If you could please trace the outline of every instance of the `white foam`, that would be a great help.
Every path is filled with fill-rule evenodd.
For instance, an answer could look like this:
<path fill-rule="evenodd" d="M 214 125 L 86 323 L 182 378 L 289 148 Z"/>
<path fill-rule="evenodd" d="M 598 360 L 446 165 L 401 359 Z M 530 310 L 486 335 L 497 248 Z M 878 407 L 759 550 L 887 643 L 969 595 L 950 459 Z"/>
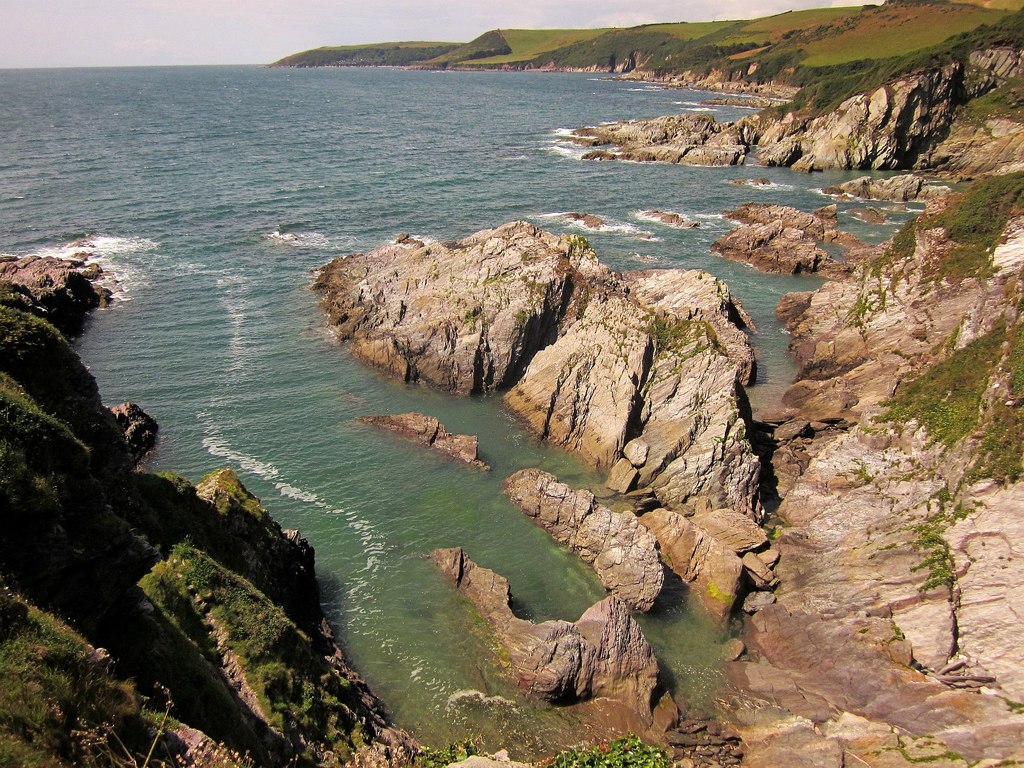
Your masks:
<path fill-rule="evenodd" d="M 314 231 L 308 232 L 283 232 L 279 229 L 266 234 L 265 238 L 277 244 L 298 248 L 325 249 L 333 249 L 351 247 L 356 241 L 355 237 L 346 236 L 333 238 L 323 233 Z"/>
<path fill-rule="evenodd" d="M 551 213 L 540 214 L 537 218 L 550 219 L 557 219 L 565 224 L 588 232 L 611 233 L 620 234 L 639 238 L 646 241 L 659 242 L 660 238 L 656 237 L 649 231 L 631 224 L 601 217 L 604 223 L 596 227 L 589 226 L 582 221 L 570 219 L 567 212 L 555 212 Z"/>
<path fill-rule="evenodd" d="M 636 210 L 630 214 L 638 220 L 649 222 L 664 226 L 670 227 L 676 229 L 687 229 L 688 227 L 671 224 L 663 221 L 658 217 L 642 210 Z M 664 210 L 663 213 L 680 216 L 687 221 L 691 221 L 689 216 L 683 213 L 672 211 Z"/>
<path fill-rule="evenodd" d="M 555 154 L 575 160 L 581 160 L 587 149 L 576 146 L 567 146 L 559 144 L 553 144 L 544 148 L 544 151 L 551 152 Z"/>
<path fill-rule="evenodd" d="M 793 185 L 771 182 L 764 184 L 745 181 L 745 183 L 739 184 L 737 180 L 727 180 L 723 183 L 728 183 L 734 186 L 741 186 L 747 189 L 767 191 L 772 190 L 793 190 L 797 187 Z M 822 190 L 816 190 L 820 192 Z"/>
<path fill-rule="evenodd" d="M 144 273 L 139 269 L 126 262 L 123 257 L 155 250 L 160 244 L 147 238 L 135 237 L 122 237 L 98 234 L 85 237 L 57 246 L 44 247 L 35 251 L 33 255 L 70 260 L 81 260 L 87 264 L 98 264 L 103 270 L 103 274 L 96 283 L 110 290 L 114 299 L 123 302 L 131 300 L 131 291 L 144 283 Z"/>

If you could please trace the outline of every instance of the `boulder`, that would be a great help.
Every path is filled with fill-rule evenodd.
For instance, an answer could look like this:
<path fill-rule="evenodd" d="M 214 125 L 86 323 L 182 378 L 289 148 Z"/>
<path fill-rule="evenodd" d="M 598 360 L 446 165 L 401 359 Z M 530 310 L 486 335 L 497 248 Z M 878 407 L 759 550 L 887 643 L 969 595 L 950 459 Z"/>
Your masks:
<path fill-rule="evenodd" d="M 478 458 L 478 438 L 474 436 L 449 433 L 437 418 L 412 412 L 395 415 L 382 415 L 359 417 L 358 422 L 396 433 L 412 441 L 441 452 L 458 461 L 487 470 L 487 465 Z"/>
<path fill-rule="evenodd" d="M 767 544 L 767 535 L 763 529 L 748 517 L 729 509 L 719 509 L 696 513 L 691 520 L 708 534 L 739 555 L 759 549 Z"/>
<path fill-rule="evenodd" d="M 740 591 L 743 568 L 740 558 L 730 549 L 719 542 L 683 515 L 664 509 L 657 509 L 641 516 L 640 522 L 655 535 L 671 569 L 691 587 L 693 593 L 709 614 L 723 621 L 729 616 Z"/>
<path fill-rule="evenodd" d="M 621 494 L 628 493 L 633 487 L 640 474 L 627 458 L 621 458 L 613 466 L 609 473 L 605 483 L 606 487 Z"/>
<path fill-rule="evenodd" d="M 665 225 L 681 229 L 690 229 L 700 227 L 699 223 L 691 220 L 679 213 L 664 211 L 656 209 L 642 211 L 640 214 L 642 217 L 655 220 Z"/>
<path fill-rule="evenodd" d="M 606 588 L 617 597 L 638 610 L 645 611 L 650 609 L 661 590 L 664 577 L 655 539 L 631 513 L 614 512 L 599 504 L 592 493 L 582 490 L 574 490 L 550 474 L 537 469 L 527 469 L 510 476 L 505 482 L 505 490 L 512 502 L 557 540 L 577 553 L 583 561 L 592 566 Z"/>
<path fill-rule="evenodd" d="M 744 162 L 747 150 L 727 125 L 718 123 L 709 115 L 683 114 L 645 120 L 635 120 L 578 129 L 570 137 L 574 142 L 591 146 L 614 146 L 616 151 L 600 150 L 584 155 L 584 159 L 620 159 L 641 162 L 666 162 L 676 164 L 711 166 L 739 165 Z"/>
<path fill-rule="evenodd" d="M 760 558 L 752 552 L 748 552 L 742 556 L 742 563 L 746 572 L 753 582 L 755 587 L 759 589 L 767 589 L 773 587 L 778 584 L 778 580 L 771 568 Z"/>
<path fill-rule="evenodd" d="M 137 404 L 130 402 L 125 402 L 110 409 L 123 433 L 128 444 L 129 450 L 137 462 L 155 446 L 159 427 L 155 419 L 150 416 Z"/>
<path fill-rule="evenodd" d="M 588 229 L 598 231 L 602 229 L 606 226 L 605 220 L 598 216 L 591 214 L 579 212 L 571 212 L 560 214 L 560 218 L 577 223 Z"/>
<path fill-rule="evenodd" d="M 615 597 L 609 597 L 591 607 L 574 623 L 556 620 L 535 624 L 515 616 L 510 607 L 511 596 L 507 580 L 490 570 L 477 565 L 460 549 L 437 549 L 432 556 L 444 574 L 476 607 L 508 653 L 512 673 L 520 687 L 532 695 L 557 703 L 569 704 L 599 697 L 608 698 L 626 707 L 648 727 L 654 723 L 653 696 L 658 680 L 658 665 L 652 649 L 626 605 Z"/>

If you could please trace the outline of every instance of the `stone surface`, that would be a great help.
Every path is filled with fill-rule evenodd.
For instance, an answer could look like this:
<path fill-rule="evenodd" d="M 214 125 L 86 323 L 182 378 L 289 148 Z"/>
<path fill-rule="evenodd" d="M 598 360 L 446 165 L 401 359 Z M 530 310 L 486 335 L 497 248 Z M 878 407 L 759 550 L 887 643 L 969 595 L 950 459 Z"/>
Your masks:
<path fill-rule="evenodd" d="M 742 556 L 742 563 L 745 570 L 756 588 L 761 589 L 771 588 L 777 584 L 778 580 L 770 567 L 753 552 L 748 552 Z"/>
<path fill-rule="evenodd" d="M 691 592 L 710 615 L 720 620 L 728 617 L 739 595 L 743 568 L 740 560 L 733 551 L 713 538 L 683 515 L 664 509 L 658 509 L 641 515 L 640 522 L 656 536 L 663 554 L 672 570 L 686 583 L 691 585 Z"/>
<path fill-rule="evenodd" d="M 155 419 L 148 414 L 137 404 L 130 402 L 125 402 L 110 409 L 123 433 L 128 444 L 129 450 L 137 462 L 155 446 L 159 427 Z"/>
<path fill-rule="evenodd" d="M 626 458 L 621 458 L 614 464 L 607 477 L 605 484 L 610 489 L 622 494 L 627 493 L 631 490 L 639 477 L 639 473 L 630 461 Z"/>
<path fill-rule="evenodd" d="M 660 270 L 617 275 L 600 264 L 591 250 L 572 237 L 556 237 L 522 221 L 447 244 L 426 244 L 408 237 L 370 252 L 337 259 L 323 269 L 314 284 L 330 322 L 358 358 L 406 381 L 419 381 L 462 394 L 511 387 L 505 401 L 540 437 L 574 451 L 605 472 L 620 459 L 626 442 L 641 437 L 650 451 L 636 483 L 656 494 L 662 504 L 697 508 L 729 506 L 755 517 L 760 515 L 756 484 L 759 465 L 747 438 L 739 386 L 755 378 L 754 356 L 744 330 L 753 324 L 724 284 L 702 271 Z"/>
<path fill-rule="evenodd" d="M 692 521 L 710 535 L 737 554 L 741 554 L 766 546 L 768 539 L 764 529 L 745 516 L 730 509 L 718 509 L 698 513 L 692 517 Z"/>
<path fill-rule="evenodd" d="M 557 540 L 577 553 L 583 561 L 592 566 L 606 588 L 617 597 L 638 610 L 649 611 L 662 588 L 664 578 L 655 538 L 629 513 L 616 513 L 598 503 L 591 492 L 574 489 L 560 482 L 551 474 L 535 469 L 527 469 L 514 474 L 505 481 L 505 490 L 512 502 Z"/>
<path fill-rule="evenodd" d="M 393 432 L 422 445 L 439 451 L 460 462 L 486 469 L 487 465 L 478 457 L 478 440 L 477 436 L 452 434 L 436 418 L 413 412 L 393 415 L 383 415 L 360 417 L 359 421 L 374 427 Z"/>
<path fill-rule="evenodd" d="M 653 698 L 658 679 L 658 665 L 650 646 L 625 604 L 611 596 L 588 609 L 577 622 L 553 621 L 535 624 L 516 617 L 510 607 L 511 597 L 507 580 L 492 571 L 477 565 L 460 549 L 441 549 L 433 552 L 433 558 L 447 578 L 474 604 L 509 654 L 511 670 L 519 686 L 531 694 L 553 702 L 568 703 L 603 697 L 619 702 L 641 718 L 649 728 L 654 723 Z"/>
<path fill-rule="evenodd" d="M 687 229 L 698 228 L 700 224 L 688 218 L 683 214 L 655 209 L 642 211 L 639 215 L 642 217 L 654 220 L 666 225 L 681 229 Z"/>
<path fill-rule="evenodd" d="M 602 150 L 584 155 L 584 159 L 625 160 L 640 162 L 665 162 L 690 165 L 717 166 L 743 164 L 747 149 L 739 143 L 735 135 L 708 115 L 683 114 L 649 120 L 636 120 L 574 130 L 571 138 L 581 145 L 596 147 L 613 146 L 615 150 Z"/>
<path fill-rule="evenodd" d="M 728 218 L 740 222 L 741 226 L 718 239 L 712 246 L 712 251 L 726 258 L 749 263 L 763 271 L 790 274 L 820 273 L 833 277 L 846 276 L 852 269 L 853 264 L 832 258 L 818 243 L 840 241 L 851 245 L 856 241 L 838 229 L 836 206 L 827 206 L 812 213 L 805 213 L 787 206 L 747 203 L 737 209 L 725 213 Z"/>
<path fill-rule="evenodd" d="M 932 184 L 922 177 L 914 174 L 905 174 L 884 178 L 865 176 L 822 189 L 825 194 L 846 195 L 871 200 L 902 202 L 930 199 L 947 195 L 952 191 L 948 186 Z"/>
<path fill-rule="evenodd" d="M 91 255 L 82 253 L 83 259 L 61 259 L 53 257 L 0 257 L 0 282 L 10 282 L 21 296 L 21 307 L 44 317 L 64 333 L 73 335 L 81 332 L 86 315 L 95 308 L 106 306 L 111 300 L 111 291 L 94 283 L 103 274 L 98 265 L 86 265 L 84 259 Z"/>

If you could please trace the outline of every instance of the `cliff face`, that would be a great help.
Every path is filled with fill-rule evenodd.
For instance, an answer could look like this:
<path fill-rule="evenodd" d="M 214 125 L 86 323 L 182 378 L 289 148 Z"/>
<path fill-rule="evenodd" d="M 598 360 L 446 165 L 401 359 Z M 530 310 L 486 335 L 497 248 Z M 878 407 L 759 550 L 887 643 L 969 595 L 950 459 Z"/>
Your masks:
<path fill-rule="evenodd" d="M 821 115 L 805 109 L 786 113 L 766 112 L 726 125 L 703 125 L 711 118 L 679 114 L 651 120 L 626 122 L 575 131 L 575 141 L 595 146 L 616 145 L 617 150 L 592 152 L 590 159 L 623 159 L 719 165 L 743 163 L 748 153 L 756 149 L 758 162 L 805 171 L 832 169 L 926 169 L 946 172 L 959 177 L 1012 172 L 1024 167 L 1024 128 L 1016 95 L 1024 69 L 1021 49 L 993 46 L 975 51 L 964 60 L 954 59 L 944 65 L 919 70 L 849 98 Z"/>
<path fill-rule="evenodd" d="M 15 638 L 57 623 L 42 611 L 24 613 L 24 599 L 67 618 L 94 644 L 109 648 L 63 669 L 72 687 L 87 685 L 76 673 L 93 669 L 107 687 L 123 689 L 124 711 L 94 725 L 105 739 L 124 736 L 133 747 L 154 741 L 132 688 L 116 681 L 106 668 L 113 657 L 118 675 L 134 677 L 141 691 L 163 705 L 165 688 L 176 720 L 190 726 L 158 740 L 167 760 L 181 751 L 221 749 L 202 734 L 263 764 L 339 765 L 359 750 L 376 749 L 396 757 L 412 746 L 407 737 L 386 727 L 382 706 L 347 666 L 320 609 L 311 547 L 295 532 L 283 531 L 229 469 L 212 474 L 196 488 L 179 478 L 134 473 L 134 455 L 111 412 L 102 405 L 92 377 L 54 326 L 19 309 L 0 305 L 0 504 L 5 531 L 0 540 L 0 569 L 13 594 L 4 596 L 1 638 L 7 661 L 20 663 Z M 65 732 L 54 744 L 54 756 L 64 760 L 94 747 L 82 742 L 89 733 Z M 70 707 L 62 690 L 42 687 L 40 705 Z M 3 699 L 1 720 L 18 719 L 17 703 Z M 20 751 L 33 738 L 4 732 Z M 82 641 L 58 639 L 52 641 L 66 649 Z M 93 651 L 70 651 L 77 660 Z"/>
<path fill-rule="evenodd" d="M 960 760 L 1020 757 L 1024 721 L 1005 700 L 1017 701 L 1024 690 L 1020 651 L 1011 640 L 1018 619 L 1014 605 L 1024 574 L 1014 554 L 1021 550 L 1020 480 L 1024 472 L 1020 419 L 1020 281 L 1024 258 L 1021 220 L 1024 179 L 1020 174 L 980 182 L 964 194 L 929 204 L 929 211 L 861 265 L 850 282 L 828 284 L 813 294 L 790 296 L 779 307 L 793 333 L 802 375 L 785 396 L 790 418 L 775 428 L 774 471 L 782 497 L 778 602 L 757 614 L 745 631 L 751 660 L 730 665 L 738 686 L 798 716 L 788 738 L 803 738 L 823 749 L 868 758 L 869 751 L 904 752 L 916 760 L 936 754 L 922 739 L 927 735 Z M 893 725 L 907 736 L 894 741 Z"/>

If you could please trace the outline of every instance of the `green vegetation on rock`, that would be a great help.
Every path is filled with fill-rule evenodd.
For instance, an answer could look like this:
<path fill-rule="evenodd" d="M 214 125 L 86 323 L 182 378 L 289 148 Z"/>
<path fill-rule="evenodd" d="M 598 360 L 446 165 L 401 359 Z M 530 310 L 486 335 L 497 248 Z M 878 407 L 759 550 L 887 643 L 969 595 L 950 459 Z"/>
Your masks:
<path fill-rule="evenodd" d="M 427 42 L 415 41 L 344 46 L 327 46 L 296 53 L 274 62 L 271 66 L 278 67 L 298 67 L 381 66 L 410 66 L 447 53 L 459 47 L 460 43 Z"/>
<path fill-rule="evenodd" d="M 585 749 L 577 749 L 564 751 L 542 764 L 546 768 L 668 768 L 670 762 L 667 754 L 663 749 L 645 744 L 637 736 L 625 736 L 604 744 Z"/>

